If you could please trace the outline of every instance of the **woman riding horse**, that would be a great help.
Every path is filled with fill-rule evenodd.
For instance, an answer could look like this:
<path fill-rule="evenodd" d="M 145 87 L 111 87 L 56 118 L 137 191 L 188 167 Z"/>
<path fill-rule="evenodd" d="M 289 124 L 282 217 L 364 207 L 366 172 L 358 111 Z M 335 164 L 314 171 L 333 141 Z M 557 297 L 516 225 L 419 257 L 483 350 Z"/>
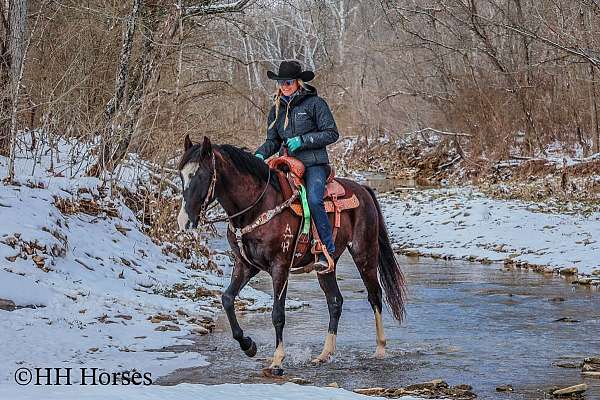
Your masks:
<path fill-rule="evenodd" d="M 305 166 L 305 181 L 309 208 L 320 238 L 330 256 L 335 255 L 335 246 L 332 234 L 332 228 L 326 213 L 323 199 L 327 178 L 331 171 L 326 146 L 336 142 L 339 136 L 335 121 L 327 103 L 318 95 L 315 88 L 305 83 L 313 79 L 315 75 L 312 71 L 303 71 L 299 61 L 284 61 L 280 64 L 278 73 L 267 72 L 268 79 L 277 80 L 278 88 L 273 105 L 268 116 L 266 141 L 255 152 L 256 156 L 264 160 L 276 153 L 285 144 L 291 156 L 298 158 Z M 313 267 L 318 271 L 325 271 L 329 268 L 327 259 L 322 252 Z"/>
<path fill-rule="evenodd" d="M 303 71 L 298 62 L 282 62 L 277 75 L 270 73 L 270 79 L 282 79 L 274 106 L 270 114 L 266 142 L 253 154 L 231 145 L 214 145 L 206 136 L 201 144 L 194 144 L 187 135 L 184 141 L 184 151 L 178 166 L 182 183 L 182 203 L 177 222 L 182 230 L 197 227 L 199 223 L 207 221 L 205 214 L 209 206 L 217 200 L 228 216 L 211 221 L 228 220 L 227 238 L 234 255 L 234 266 L 229 285 L 222 295 L 222 303 L 231 327 L 232 335 L 246 355 L 253 358 L 257 353 L 257 346 L 253 339 L 245 334 L 237 319 L 235 308 L 235 299 L 252 278 L 262 271 L 272 276 L 273 298 L 272 319 L 275 330 L 275 351 L 269 367 L 265 369 L 267 374 L 281 375 L 285 354 L 283 336 L 285 321 L 285 305 L 290 269 L 309 266 L 314 260 L 309 251 L 296 260 L 292 244 L 302 228 L 302 221 L 290 207 L 297 197 L 285 195 L 275 171 L 255 156 L 265 159 L 274 154 L 284 142 L 292 155 L 304 162 L 311 209 L 317 224 L 319 234 L 335 264 L 346 250 L 350 253 L 366 289 L 367 297 L 375 317 L 376 346 L 375 357 L 384 357 L 386 342 L 382 319 L 383 293 L 394 317 L 401 322 L 405 312 L 405 281 L 393 251 L 383 216 L 374 191 L 369 187 L 340 177 L 337 182 L 357 199 L 358 206 L 341 212 L 334 246 L 329 223 L 323 208 L 323 192 L 329 168 L 326 146 L 336 141 L 338 137 L 336 126 L 327 104 L 316 95 L 316 90 L 303 82 L 314 78 L 313 72 Z M 318 274 L 317 278 L 326 298 L 329 314 L 329 324 L 322 352 L 312 361 L 318 364 L 330 361 L 336 350 L 337 328 L 342 311 L 343 297 L 337 285 L 335 267 L 331 273 Z M 321 259 L 322 267 L 327 268 L 327 262 Z"/>

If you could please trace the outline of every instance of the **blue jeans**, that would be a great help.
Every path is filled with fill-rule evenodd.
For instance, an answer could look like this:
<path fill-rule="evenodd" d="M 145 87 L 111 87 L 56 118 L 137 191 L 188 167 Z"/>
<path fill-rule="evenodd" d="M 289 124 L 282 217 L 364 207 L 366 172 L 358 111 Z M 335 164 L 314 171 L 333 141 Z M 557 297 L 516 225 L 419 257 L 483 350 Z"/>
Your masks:
<path fill-rule="evenodd" d="M 313 165 L 315 166 L 306 167 L 304 176 L 306 185 L 307 197 L 309 208 L 320 238 L 322 242 L 326 247 L 328 252 L 332 257 L 335 252 L 335 246 L 332 235 L 332 228 L 326 213 L 323 198 L 325 190 L 326 181 L 331 168 L 327 165 Z"/>

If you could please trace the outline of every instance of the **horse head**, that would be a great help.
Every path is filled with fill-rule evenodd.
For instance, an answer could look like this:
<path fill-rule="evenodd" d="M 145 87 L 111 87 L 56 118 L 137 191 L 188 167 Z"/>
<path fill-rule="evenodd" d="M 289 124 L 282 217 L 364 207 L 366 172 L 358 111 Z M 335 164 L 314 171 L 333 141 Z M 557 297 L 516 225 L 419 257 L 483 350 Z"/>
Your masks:
<path fill-rule="evenodd" d="M 182 184 L 182 203 L 178 217 L 178 225 L 181 230 L 193 229 L 197 227 L 200 217 L 205 211 L 207 206 L 214 201 L 214 190 L 216 178 L 215 160 L 212 145 L 209 138 L 205 136 L 202 144 L 193 144 L 187 134 L 184 141 L 184 152 L 179 162 L 178 167 Z"/>

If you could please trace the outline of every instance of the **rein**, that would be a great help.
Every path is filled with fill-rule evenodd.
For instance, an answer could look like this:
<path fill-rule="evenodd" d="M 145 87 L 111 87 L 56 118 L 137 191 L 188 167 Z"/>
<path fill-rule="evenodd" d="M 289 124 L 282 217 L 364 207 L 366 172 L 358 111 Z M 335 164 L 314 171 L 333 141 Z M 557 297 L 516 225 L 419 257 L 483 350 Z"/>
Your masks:
<path fill-rule="evenodd" d="M 270 183 L 271 176 L 271 172 L 269 171 L 267 182 L 262 192 L 258 198 L 249 206 L 242 210 L 230 216 L 221 217 L 209 220 L 205 214 L 207 210 L 209 204 L 214 201 L 214 195 L 217 177 L 216 164 L 215 156 L 213 151 L 212 158 L 213 172 L 210 186 L 204 201 L 202 205 L 200 214 L 202 222 L 208 224 L 212 224 L 219 222 L 229 221 L 231 226 L 231 220 L 234 218 L 242 215 L 249 211 L 259 203 L 265 195 L 267 190 Z"/>

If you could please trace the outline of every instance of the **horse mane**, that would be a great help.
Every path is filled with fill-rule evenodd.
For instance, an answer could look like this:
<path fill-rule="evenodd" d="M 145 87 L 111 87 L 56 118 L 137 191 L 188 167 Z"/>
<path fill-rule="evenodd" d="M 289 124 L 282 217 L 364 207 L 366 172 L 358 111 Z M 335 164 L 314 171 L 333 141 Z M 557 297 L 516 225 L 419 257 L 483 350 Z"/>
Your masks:
<path fill-rule="evenodd" d="M 217 148 L 228 157 L 240 172 L 244 172 L 254 176 L 264 183 L 266 184 L 269 180 L 269 175 L 271 174 L 271 170 L 267 164 L 251 153 L 244 148 L 240 148 L 229 144 L 218 145 Z M 277 191 L 281 191 L 278 178 L 275 174 L 271 175 L 270 183 Z"/>
<path fill-rule="evenodd" d="M 269 166 L 263 161 L 258 158 L 244 148 L 241 148 L 228 144 L 213 146 L 213 149 L 217 149 L 229 158 L 232 163 L 239 171 L 253 176 L 265 184 L 269 181 L 269 174 L 271 174 L 270 185 L 280 192 L 281 190 L 277 176 L 271 173 Z M 202 148 L 201 144 L 194 144 L 188 151 L 184 153 L 179 163 L 178 168 L 180 171 L 188 162 L 199 162 L 201 158 L 201 154 Z"/>

